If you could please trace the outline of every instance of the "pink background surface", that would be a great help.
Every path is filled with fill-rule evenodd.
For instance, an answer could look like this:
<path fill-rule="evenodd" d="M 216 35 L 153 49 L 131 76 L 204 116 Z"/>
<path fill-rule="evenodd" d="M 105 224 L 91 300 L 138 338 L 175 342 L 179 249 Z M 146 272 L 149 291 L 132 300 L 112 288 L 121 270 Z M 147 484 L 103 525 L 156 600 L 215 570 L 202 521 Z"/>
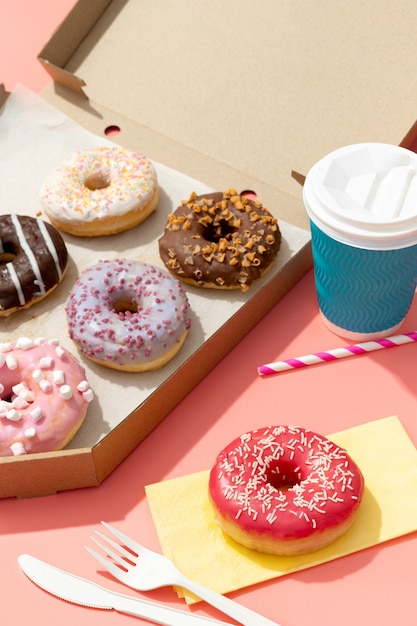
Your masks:
<path fill-rule="evenodd" d="M 100 487 L 73 491 L 34 500 L 0 499 L 1 612 L 7 623 L 40 625 L 53 623 L 103 626 L 133 623 L 134 618 L 111 612 L 79 608 L 51 597 L 38 589 L 28 581 L 17 565 L 18 554 L 26 552 L 60 567 L 123 592 L 132 593 L 103 573 L 82 547 L 103 518 L 152 548 L 160 549 L 144 493 L 146 484 L 209 468 L 220 448 L 244 430 L 272 423 L 295 423 L 326 434 L 386 416 L 397 415 L 413 441 L 417 444 L 416 361 L 417 345 L 413 344 L 364 356 L 281 374 L 262 379 L 257 375 L 256 365 L 341 346 L 347 343 L 325 329 L 319 318 L 315 296 L 313 273 L 309 273 L 189 395 Z M 413 534 L 348 557 L 233 594 L 233 598 L 284 626 L 370 626 L 415 625 L 415 586 L 417 565 L 417 535 Z M 0 38 L 1 42 L 0 79 L 10 91 L 18 81 L 37 92 L 50 81 L 35 57 L 73 4 L 75 0 L 16 0 L 9 2 L 1 2 Z M 228 620 L 202 602 L 188 609 L 168 588 L 148 593 L 144 597 L 165 602 L 177 608 Z M 417 303 L 413 304 L 403 328 L 404 332 L 417 329 Z"/>

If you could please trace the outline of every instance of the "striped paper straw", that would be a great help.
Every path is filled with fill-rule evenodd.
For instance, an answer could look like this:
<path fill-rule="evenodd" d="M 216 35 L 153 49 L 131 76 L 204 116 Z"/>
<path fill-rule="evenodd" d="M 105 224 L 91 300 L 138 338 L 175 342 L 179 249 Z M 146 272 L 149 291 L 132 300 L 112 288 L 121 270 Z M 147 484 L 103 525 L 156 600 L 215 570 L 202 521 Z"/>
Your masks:
<path fill-rule="evenodd" d="M 365 354 L 370 352 L 387 348 L 391 348 L 417 341 L 417 330 L 410 332 L 385 338 L 356 344 L 334 349 L 328 351 L 311 354 L 299 357 L 258 366 L 257 370 L 259 375 L 263 376 L 277 373 L 288 370 L 301 368 L 306 366 L 318 364 L 336 360 L 348 357 Z"/>

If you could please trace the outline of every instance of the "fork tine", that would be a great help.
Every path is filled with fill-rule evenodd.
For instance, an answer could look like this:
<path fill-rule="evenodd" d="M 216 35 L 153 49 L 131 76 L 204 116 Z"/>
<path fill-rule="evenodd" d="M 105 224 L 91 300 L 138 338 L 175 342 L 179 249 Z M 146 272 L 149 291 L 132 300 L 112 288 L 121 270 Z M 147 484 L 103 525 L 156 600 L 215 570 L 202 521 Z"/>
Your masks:
<path fill-rule="evenodd" d="M 112 546 L 116 549 L 115 551 L 110 548 L 106 545 L 102 544 L 95 536 L 91 536 L 92 542 L 93 540 L 107 556 L 109 556 L 119 564 L 127 568 L 128 565 L 127 560 L 131 562 L 130 563 L 134 562 L 134 555 L 123 547 L 117 544 L 110 539 L 100 533 L 96 531 L 99 536 L 108 544 Z"/>
<path fill-rule="evenodd" d="M 88 553 L 102 565 L 103 565 L 105 569 L 117 579 L 119 579 L 122 572 L 120 568 L 116 565 L 111 562 L 100 554 L 88 546 L 84 546 Z"/>
<path fill-rule="evenodd" d="M 126 535 L 119 530 L 112 526 L 106 522 L 102 521 L 101 524 L 112 534 L 120 541 L 129 548 L 138 554 L 140 550 L 146 551 L 145 547 L 135 541 L 130 537 Z"/>

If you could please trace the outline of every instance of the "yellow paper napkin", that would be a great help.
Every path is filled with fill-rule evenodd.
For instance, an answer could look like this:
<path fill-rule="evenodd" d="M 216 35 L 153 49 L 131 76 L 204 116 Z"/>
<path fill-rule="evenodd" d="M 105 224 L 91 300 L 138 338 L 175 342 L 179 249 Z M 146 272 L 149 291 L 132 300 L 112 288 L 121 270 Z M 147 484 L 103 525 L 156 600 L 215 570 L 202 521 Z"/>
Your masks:
<path fill-rule="evenodd" d="M 330 545 L 321 550 L 307 555 L 280 557 L 262 554 L 245 548 L 223 534 L 214 519 L 207 495 L 209 470 L 145 486 L 147 498 L 163 552 L 187 576 L 223 594 L 329 561 L 375 545 L 417 530 L 417 451 L 397 417 L 389 417 L 361 425 L 330 436 L 331 440 L 346 449 L 359 466 L 365 478 L 365 495 L 355 521 L 347 533 Z M 190 604 L 199 600 L 180 589 L 176 592 Z"/>

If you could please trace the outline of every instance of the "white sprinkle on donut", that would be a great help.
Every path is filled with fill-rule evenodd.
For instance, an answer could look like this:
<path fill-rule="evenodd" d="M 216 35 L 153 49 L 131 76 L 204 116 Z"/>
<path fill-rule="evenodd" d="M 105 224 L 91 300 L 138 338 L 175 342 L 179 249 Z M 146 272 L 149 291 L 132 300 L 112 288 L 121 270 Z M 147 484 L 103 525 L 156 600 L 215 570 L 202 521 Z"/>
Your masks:
<path fill-rule="evenodd" d="M 209 494 L 215 516 L 224 532 L 243 545 L 263 552 L 280 555 L 304 554 L 325 546 L 347 530 L 354 518 L 363 495 L 364 483 L 362 474 L 347 452 L 326 438 L 309 430 L 294 426 L 270 426 L 245 433 L 233 441 L 220 452 L 210 473 Z"/>

